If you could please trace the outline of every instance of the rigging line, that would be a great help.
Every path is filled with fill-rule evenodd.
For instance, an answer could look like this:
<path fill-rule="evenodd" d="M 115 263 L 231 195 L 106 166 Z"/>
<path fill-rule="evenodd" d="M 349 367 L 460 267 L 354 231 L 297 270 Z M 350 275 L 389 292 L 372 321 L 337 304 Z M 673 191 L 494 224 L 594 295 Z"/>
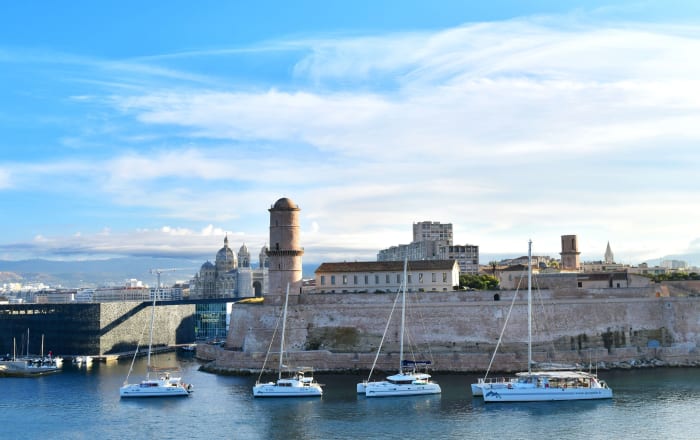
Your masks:
<path fill-rule="evenodd" d="M 147 326 L 148 321 L 144 321 L 144 326 L 137 342 L 137 344 L 134 355 L 132 358 L 132 361 L 129 370 L 125 379 L 124 385 L 128 384 L 128 380 L 131 373 L 132 373 L 136 357 L 138 353 L 140 345 L 141 340 L 143 337 L 143 335 Z"/>
<path fill-rule="evenodd" d="M 263 373 L 264 373 L 267 362 L 272 349 L 272 345 L 274 341 L 280 322 L 282 318 L 282 314 L 281 312 L 277 319 L 276 325 L 271 338 L 270 340 L 270 344 L 267 351 L 262 368 L 258 377 L 258 384 L 260 381 Z M 282 356 L 281 352 L 279 356 Z"/>
<path fill-rule="evenodd" d="M 389 326 L 391 322 L 391 318 L 393 314 L 401 294 L 401 289 L 399 288 L 392 307 L 386 326 L 378 348 L 375 357 L 373 364 L 369 373 L 367 381 L 369 381 L 377 362 L 381 348 L 385 339 Z"/>
<path fill-rule="evenodd" d="M 548 345 L 550 346 L 552 353 L 556 354 L 557 350 L 552 336 L 554 333 L 548 325 L 549 322 L 555 322 L 554 320 L 550 319 L 551 313 L 548 314 L 544 304 L 544 299 L 539 284 L 538 279 L 533 273 L 533 279 L 536 286 L 536 297 L 539 301 L 539 307 L 540 305 L 542 319 L 540 320 L 535 319 L 536 330 L 549 339 Z M 547 352 L 546 356 L 550 363 L 553 362 L 549 352 Z"/>
<path fill-rule="evenodd" d="M 417 307 L 418 312 L 418 317 L 423 331 L 422 335 L 427 335 L 429 334 L 426 323 L 425 324 L 426 319 L 424 317 L 422 313 L 423 307 Z M 427 349 L 429 357 L 431 362 L 434 362 L 433 354 L 431 348 L 430 344 L 426 342 Z M 418 298 L 418 292 L 413 292 L 415 297 L 415 303 L 417 304 L 419 303 Z M 406 330 L 409 337 L 409 345 L 410 343 L 410 328 Z M 409 311 L 410 314 L 415 312 Z M 413 350 L 412 349 L 411 345 L 408 346 Z M 411 320 L 414 321 L 416 320 Z"/>
<path fill-rule="evenodd" d="M 484 380 L 488 375 L 495 359 L 496 354 L 500 345 L 512 311 L 514 306 L 515 301 L 518 296 L 518 292 L 520 291 L 520 287 L 523 279 L 522 273 L 519 278 L 517 287 L 510 305 L 505 321 L 500 334 L 495 348 L 488 366 L 484 376 Z"/>

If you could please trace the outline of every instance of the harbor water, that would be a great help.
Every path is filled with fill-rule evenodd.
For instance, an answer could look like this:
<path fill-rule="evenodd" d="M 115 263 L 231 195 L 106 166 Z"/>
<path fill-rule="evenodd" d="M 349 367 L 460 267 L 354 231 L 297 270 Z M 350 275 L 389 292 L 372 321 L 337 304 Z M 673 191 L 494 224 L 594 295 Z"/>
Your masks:
<path fill-rule="evenodd" d="M 315 375 L 325 385 L 323 398 L 287 399 L 253 399 L 251 389 L 257 377 L 220 376 L 200 371 L 196 360 L 169 353 L 156 356 L 158 365 L 180 364 L 183 379 L 196 387 L 190 397 L 162 399 L 119 399 L 119 390 L 128 373 L 130 361 L 107 364 L 95 364 L 90 368 L 65 365 L 62 373 L 36 378 L 0 378 L 0 439 L 32 439 L 48 437 L 58 439 L 357 439 L 371 438 L 392 439 L 458 439 L 481 438 L 508 439 L 700 439 L 700 369 L 668 368 L 601 372 L 600 376 L 614 389 L 614 399 L 605 401 L 555 402 L 512 404 L 486 404 L 470 395 L 469 384 L 476 379 L 476 375 L 435 374 L 434 378 L 442 387 L 442 395 L 375 399 L 369 399 L 356 395 L 355 384 L 364 378 L 357 375 Z M 145 359 L 137 359 L 130 382 L 141 380 L 145 366 Z"/>

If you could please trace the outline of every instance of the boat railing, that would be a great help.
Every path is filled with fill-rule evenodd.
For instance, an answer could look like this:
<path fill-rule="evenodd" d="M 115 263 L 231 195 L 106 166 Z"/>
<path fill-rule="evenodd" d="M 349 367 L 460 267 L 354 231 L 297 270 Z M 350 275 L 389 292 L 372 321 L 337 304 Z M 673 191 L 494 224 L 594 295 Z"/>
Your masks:
<path fill-rule="evenodd" d="M 505 384 L 511 382 L 512 382 L 513 378 L 501 377 L 489 377 L 487 378 L 478 378 L 477 383 L 480 384 Z"/>

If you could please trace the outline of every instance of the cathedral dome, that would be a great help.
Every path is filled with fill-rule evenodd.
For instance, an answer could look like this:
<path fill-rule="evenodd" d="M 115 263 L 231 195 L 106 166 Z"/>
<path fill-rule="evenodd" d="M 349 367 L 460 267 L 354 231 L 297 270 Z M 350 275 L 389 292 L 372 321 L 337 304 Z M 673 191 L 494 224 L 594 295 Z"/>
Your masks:
<path fill-rule="evenodd" d="M 234 255 L 228 244 L 228 238 L 226 235 L 224 242 L 224 246 L 217 252 L 216 259 L 216 263 L 221 262 L 230 261 L 234 260 Z"/>
<path fill-rule="evenodd" d="M 280 198 L 274 205 L 274 209 L 279 210 L 296 210 L 299 208 L 298 207 L 291 199 L 287 198 Z"/>
<path fill-rule="evenodd" d="M 227 246 L 225 246 L 218 251 L 216 257 L 216 261 L 228 261 L 233 260 L 233 251 Z"/>
<path fill-rule="evenodd" d="M 239 252 L 239 253 L 243 254 L 244 253 L 248 253 L 248 249 L 246 245 L 244 244 L 240 247 Z"/>
<path fill-rule="evenodd" d="M 201 269 L 214 269 L 215 266 L 210 262 L 208 261 L 201 266 Z"/>

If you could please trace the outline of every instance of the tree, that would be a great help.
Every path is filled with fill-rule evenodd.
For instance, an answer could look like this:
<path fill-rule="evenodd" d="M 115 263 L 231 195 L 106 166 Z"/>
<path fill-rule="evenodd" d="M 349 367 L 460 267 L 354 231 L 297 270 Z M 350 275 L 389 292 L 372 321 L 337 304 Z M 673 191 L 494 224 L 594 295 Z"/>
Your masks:
<path fill-rule="evenodd" d="M 499 285 L 499 281 L 495 276 L 483 274 L 479 275 L 473 274 L 461 274 L 460 277 L 460 289 L 489 290 L 497 290 Z"/>
<path fill-rule="evenodd" d="M 493 260 L 489 262 L 490 267 L 491 265 L 492 271 L 492 276 L 495 277 L 496 277 L 496 269 L 498 265 L 498 262 L 494 260 Z"/>

